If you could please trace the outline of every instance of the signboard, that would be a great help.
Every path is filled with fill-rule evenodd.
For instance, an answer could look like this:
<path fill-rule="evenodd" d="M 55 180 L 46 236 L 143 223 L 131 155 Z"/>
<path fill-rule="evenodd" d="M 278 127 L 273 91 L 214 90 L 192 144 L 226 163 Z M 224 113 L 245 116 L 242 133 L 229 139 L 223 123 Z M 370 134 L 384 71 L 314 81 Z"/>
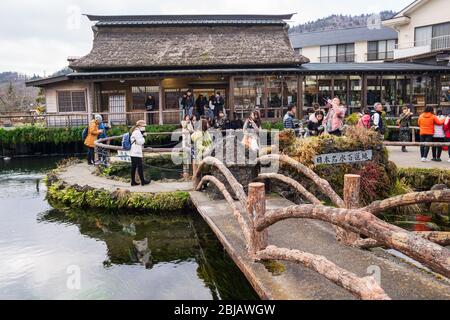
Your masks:
<path fill-rule="evenodd" d="M 326 154 L 315 156 L 314 161 L 315 165 L 325 164 L 326 165 L 341 164 L 356 163 L 360 162 L 371 161 L 373 157 L 373 153 L 371 149 L 366 151 L 345 152 L 339 153 Z"/>
<path fill-rule="evenodd" d="M 122 162 L 131 162 L 131 159 L 129 151 L 118 151 L 117 160 L 117 161 Z"/>

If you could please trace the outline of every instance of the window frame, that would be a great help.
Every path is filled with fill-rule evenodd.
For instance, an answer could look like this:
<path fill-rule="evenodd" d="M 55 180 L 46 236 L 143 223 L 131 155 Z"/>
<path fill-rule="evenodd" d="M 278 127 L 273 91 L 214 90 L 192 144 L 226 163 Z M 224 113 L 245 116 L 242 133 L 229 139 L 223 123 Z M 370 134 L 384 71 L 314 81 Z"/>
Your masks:
<path fill-rule="evenodd" d="M 414 28 L 414 46 L 417 46 L 417 30 L 421 29 L 430 28 L 431 28 L 431 38 L 429 39 L 430 45 L 433 39 L 440 36 L 435 36 L 435 27 L 439 26 L 448 25 L 446 24 L 450 25 L 450 22 L 445 22 L 441 23 L 434 24 L 419 26 Z M 448 35 L 443 35 L 443 36 L 447 36 Z M 448 34 L 449 37 L 450 35 L 450 34 Z M 428 42 L 427 44 L 424 45 L 428 45 Z"/>
<path fill-rule="evenodd" d="M 87 113 L 88 106 L 87 95 L 86 89 L 74 90 L 69 89 L 65 90 L 56 90 L 56 103 L 57 109 L 59 114 L 64 114 L 83 113 Z M 74 101 L 73 94 L 76 93 L 83 93 L 84 97 L 84 111 L 74 111 Z M 61 111 L 60 102 L 60 93 L 69 93 L 70 95 L 70 111 Z"/>
<path fill-rule="evenodd" d="M 326 45 L 320 46 L 320 63 L 351 63 L 356 61 L 355 54 L 355 43 L 344 43 L 342 44 Z M 333 55 L 330 53 L 334 53 Z M 326 55 L 325 53 L 326 50 Z"/>
<path fill-rule="evenodd" d="M 377 61 L 384 60 L 393 59 L 393 50 L 389 50 L 390 47 L 395 48 L 396 43 L 397 45 L 397 40 L 393 39 L 384 39 L 386 40 L 382 40 L 368 41 L 367 60 L 368 61 Z M 375 51 L 371 46 L 371 45 L 376 47 Z"/>

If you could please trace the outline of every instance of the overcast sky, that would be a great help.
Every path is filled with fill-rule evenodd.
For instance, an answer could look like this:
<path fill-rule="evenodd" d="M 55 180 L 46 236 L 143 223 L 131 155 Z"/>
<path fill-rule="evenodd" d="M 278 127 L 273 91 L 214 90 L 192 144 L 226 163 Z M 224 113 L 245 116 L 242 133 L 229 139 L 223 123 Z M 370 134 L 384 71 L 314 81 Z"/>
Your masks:
<path fill-rule="evenodd" d="M 333 14 L 351 14 L 372 13 L 388 10 L 399 11 L 413 0 L 379 0 L 375 1 L 357 0 L 246 0 L 191 0 L 187 1 L 175 0 L 23 0 L 0 0 L 0 71 L 16 71 L 28 74 L 48 75 L 67 66 L 67 56 L 82 56 L 88 53 L 92 45 L 92 37 L 91 24 L 82 14 L 86 13 L 95 14 L 214 14 L 222 13 L 247 14 L 265 14 L 298 13 L 290 24 L 296 24 L 318 19 Z"/>

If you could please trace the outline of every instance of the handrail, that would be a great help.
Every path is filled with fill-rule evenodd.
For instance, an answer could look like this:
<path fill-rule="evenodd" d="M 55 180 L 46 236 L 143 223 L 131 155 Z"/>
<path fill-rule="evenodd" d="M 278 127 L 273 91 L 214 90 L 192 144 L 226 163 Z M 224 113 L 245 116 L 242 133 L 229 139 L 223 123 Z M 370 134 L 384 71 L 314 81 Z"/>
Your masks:
<path fill-rule="evenodd" d="M 280 248 L 273 246 L 268 246 L 266 249 L 262 250 L 257 253 L 258 258 L 262 260 L 282 260 L 302 264 L 311 269 L 317 272 L 329 280 L 335 283 L 363 300 L 392 300 L 380 286 L 376 281 L 374 277 L 367 277 L 361 278 L 357 275 L 338 266 L 324 257 L 317 255 L 297 250 L 292 250 Z"/>
<path fill-rule="evenodd" d="M 269 211 L 264 218 L 256 222 L 256 230 L 260 232 L 281 221 L 294 218 L 300 218 L 318 220 L 330 223 L 349 231 L 357 233 L 376 240 L 389 247 L 395 249 L 420 262 L 434 271 L 444 275 L 450 278 L 450 251 L 443 247 L 422 238 L 412 233 L 383 221 L 379 219 L 369 212 L 362 209 L 341 209 L 329 207 L 313 205 L 300 205 Z"/>
<path fill-rule="evenodd" d="M 344 201 L 342 199 L 331 187 L 328 181 L 323 179 L 315 173 L 315 172 L 299 162 L 285 155 L 276 155 L 273 154 L 269 155 L 263 156 L 256 160 L 263 164 L 267 162 L 274 161 L 279 161 L 283 163 L 287 164 L 294 168 L 299 172 L 303 174 L 315 183 L 324 194 L 329 197 L 336 206 L 341 207 L 345 207 Z"/>
<path fill-rule="evenodd" d="M 246 207 L 247 196 L 242 185 L 239 183 L 230 171 L 222 162 L 215 158 L 211 157 L 207 157 L 202 160 L 199 164 L 197 169 L 193 176 L 193 181 L 194 189 L 196 189 L 201 181 L 200 177 L 202 169 L 207 165 L 210 165 L 216 167 L 223 174 L 230 186 L 232 188 L 242 207 Z"/>
<path fill-rule="evenodd" d="M 248 221 L 244 217 L 245 207 L 238 208 L 238 207 L 230 194 L 223 183 L 216 178 L 208 175 L 209 176 L 204 176 L 198 185 L 195 190 L 200 191 L 204 184 L 210 182 L 214 184 L 224 196 L 226 201 L 230 205 L 243 233 L 246 241 L 246 243 L 250 243 L 250 232 L 251 234 L 250 227 Z"/>

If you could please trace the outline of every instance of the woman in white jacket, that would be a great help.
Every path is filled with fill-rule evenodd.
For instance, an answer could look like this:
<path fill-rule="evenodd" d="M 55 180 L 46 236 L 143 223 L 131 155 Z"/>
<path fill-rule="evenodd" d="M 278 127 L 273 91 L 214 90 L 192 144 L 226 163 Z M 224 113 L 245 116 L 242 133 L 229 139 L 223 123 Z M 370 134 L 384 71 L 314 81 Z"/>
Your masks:
<path fill-rule="evenodd" d="M 130 155 L 132 164 L 131 171 L 131 186 L 137 186 L 136 179 L 136 170 L 138 172 L 142 187 L 151 183 L 151 181 L 145 180 L 143 166 L 143 147 L 145 143 L 145 138 L 144 136 L 146 128 L 146 122 L 140 119 L 132 129 L 130 138 L 131 146 Z"/>

